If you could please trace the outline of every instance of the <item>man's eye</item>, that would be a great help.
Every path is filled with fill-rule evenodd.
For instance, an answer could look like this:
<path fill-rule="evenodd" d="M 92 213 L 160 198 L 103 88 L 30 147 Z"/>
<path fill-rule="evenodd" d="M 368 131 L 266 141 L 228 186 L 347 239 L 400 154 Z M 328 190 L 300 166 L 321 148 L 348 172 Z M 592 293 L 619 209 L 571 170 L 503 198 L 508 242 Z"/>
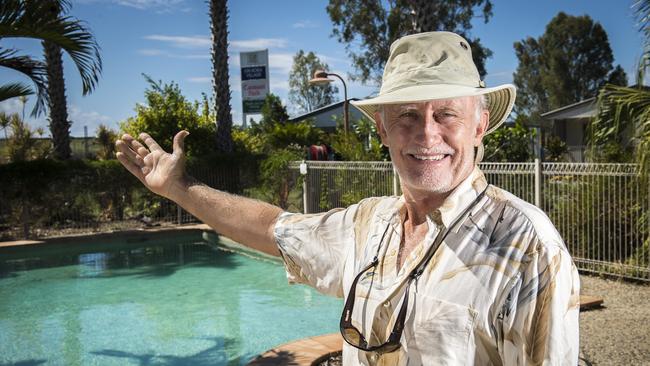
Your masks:
<path fill-rule="evenodd" d="M 400 114 L 400 117 L 403 118 L 417 118 L 417 113 L 410 111 L 406 112 L 404 112 Z"/>
<path fill-rule="evenodd" d="M 442 112 L 435 116 L 439 118 L 437 119 L 446 119 L 455 118 L 457 115 L 455 113 L 451 112 Z"/>

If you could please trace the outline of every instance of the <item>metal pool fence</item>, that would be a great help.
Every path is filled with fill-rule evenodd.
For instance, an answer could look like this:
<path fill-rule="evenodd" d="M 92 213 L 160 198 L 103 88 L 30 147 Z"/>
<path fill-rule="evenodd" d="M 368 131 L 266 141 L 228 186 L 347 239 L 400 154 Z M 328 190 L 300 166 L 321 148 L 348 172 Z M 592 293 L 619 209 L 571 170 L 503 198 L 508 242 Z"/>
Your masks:
<path fill-rule="evenodd" d="M 584 271 L 620 276 L 631 279 L 650 281 L 650 188 L 639 174 L 639 167 L 633 164 L 551 163 L 482 163 L 480 166 L 490 183 L 507 190 L 544 210 L 561 234 L 577 266 Z M 317 162 L 307 161 L 301 170 L 301 162 L 294 162 L 290 167 L 292 175 L 303 175 L 301 181 L 303 193 L 302 210 L 307 213 L 323 212 L 336 207 L 344 207 L 366 197 L 401 194 L 398 179 L 390 162 Z"/>
<path fill-rule="evenodd" d="M 45 187 L 27 188 L 17 185 L 0 190 L 0 240 L 31 239 L 84 233 L 117 231 L 147 227 L 193 223 L 199 221 L 175 203 L 149 192 L 138 180 L 126 174 L 123 168 L 112 171 L 88 170 L 78 174 L 65 172 L 48 182 Z M 192 176 L 212 187 L 240 194 L 239 188 L 249 184 L 246 170 L 235 167 L 210 168 L 200 167 L 191 169 Z"/>
<path fill-rule="evenodd" d="M 649 178 L 641 179 L 638 166 L 632 164 L 548 163 L 482 163 L 481 167 L 489 182 L 507 190 L 544 210 L 563 237 L 578 267 L 584 271 L 614 275 L 650 282 L 650 193 Z M 198 221 L 174 203 L 150 193 L 134 178 L 119 166 L 112 170 L 87 170 L 73 171 L 28 188 L 30 181 L 23 179 L 20 184 L 6 184 L 0 187 L 0 240 L 43 237 L 91 232 L 102 232 L 154 225 L 175 225 Z M 301 162 L 292 162 L 287 171 L 279 171 L 278 175 L 286 178 L 275 190 L 283 193 L 284 199 L 278 200 L 276 192 L 256 189 L 259 184 L 254 166 L 197 167 L 189 172 L 198 179 L 213 187 L 239 194 L 251 195 L 265 200 L 283 202 L 287 210 L 313 213 L 350 205 L 366 197 L 401 194 L 399 182 L 390 162 L 323 162 L 307 161 L 301 170 Z"/>

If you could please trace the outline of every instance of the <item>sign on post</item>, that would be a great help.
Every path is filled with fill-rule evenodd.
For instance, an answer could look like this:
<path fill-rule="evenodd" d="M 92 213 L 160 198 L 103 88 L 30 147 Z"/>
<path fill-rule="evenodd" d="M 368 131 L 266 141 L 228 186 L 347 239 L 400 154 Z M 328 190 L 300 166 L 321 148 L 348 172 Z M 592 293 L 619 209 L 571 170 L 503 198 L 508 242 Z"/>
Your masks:
<path fill-rule="evenodd" d="M 270 92 L 268 64 L 268 50 L 260 50 L 262 51 L 244 52 L 240 52 L 241 78 L 243 125 L 245 128 L 247 124 L 246 118 L 248 114 L 260 114 L 266 95 Z"/>

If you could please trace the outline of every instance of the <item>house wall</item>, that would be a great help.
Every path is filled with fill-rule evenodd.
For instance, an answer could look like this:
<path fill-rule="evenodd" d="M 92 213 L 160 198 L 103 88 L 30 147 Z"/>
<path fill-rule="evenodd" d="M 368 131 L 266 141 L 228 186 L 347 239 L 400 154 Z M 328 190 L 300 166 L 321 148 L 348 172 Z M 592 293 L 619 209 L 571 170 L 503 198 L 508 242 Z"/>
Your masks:
<path fill-rule="evenodd" d="M 342 121 L 343 117 L 343 105 L 318 114 L 310 118 L 314 119 L 316 127 L 327 129 L 336 127 L 336 123 L 334 119 L 335 116 L 339 116 Z M 349 119 L 350 123 L 362 117 L 362 113 L 351 105 L 349 107 Z"/>
<path fill-rule="evenodd" d="M 590 122 L 588 118 L 580 118 L 576 119 L 554 120 L 554 133 L 566 143 L 568 149 L 569 161 L 574 162 L 584 162 L 585 158 L 586 142 L 585 138 L 586 124 Z"/>

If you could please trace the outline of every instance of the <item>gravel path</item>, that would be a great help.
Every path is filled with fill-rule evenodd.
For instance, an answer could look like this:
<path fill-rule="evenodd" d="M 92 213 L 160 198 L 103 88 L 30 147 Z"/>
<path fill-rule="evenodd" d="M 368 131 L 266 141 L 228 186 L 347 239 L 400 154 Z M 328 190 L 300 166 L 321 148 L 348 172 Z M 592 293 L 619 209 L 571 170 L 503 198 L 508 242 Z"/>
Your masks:
<path fill-rule="evenodd" d="M 635 284 L 618 280 L 605 279 L 593 276 L 581 275 L 581 293 L 587 295 L 594 295 L 604 298 L 603 308 L 580 312 L 580 340 L 581 356 L 595 366 L 624 365 L 650 365 L 650 285 Z"/>
<path fill-rule="evenodd" d="M 581 312 L 580 319 L 580 346 L 582 360 L 579 365 L 607 366 L 628 365 L 650 365 L 650 285 L 638 284 L 616 280 L 600 278 L 595 276 L 581 275 L 581 294 L 603 297 L 603 307 Z M 334 356 L 320 365 L 341 366 L 340 356 Z"/>

